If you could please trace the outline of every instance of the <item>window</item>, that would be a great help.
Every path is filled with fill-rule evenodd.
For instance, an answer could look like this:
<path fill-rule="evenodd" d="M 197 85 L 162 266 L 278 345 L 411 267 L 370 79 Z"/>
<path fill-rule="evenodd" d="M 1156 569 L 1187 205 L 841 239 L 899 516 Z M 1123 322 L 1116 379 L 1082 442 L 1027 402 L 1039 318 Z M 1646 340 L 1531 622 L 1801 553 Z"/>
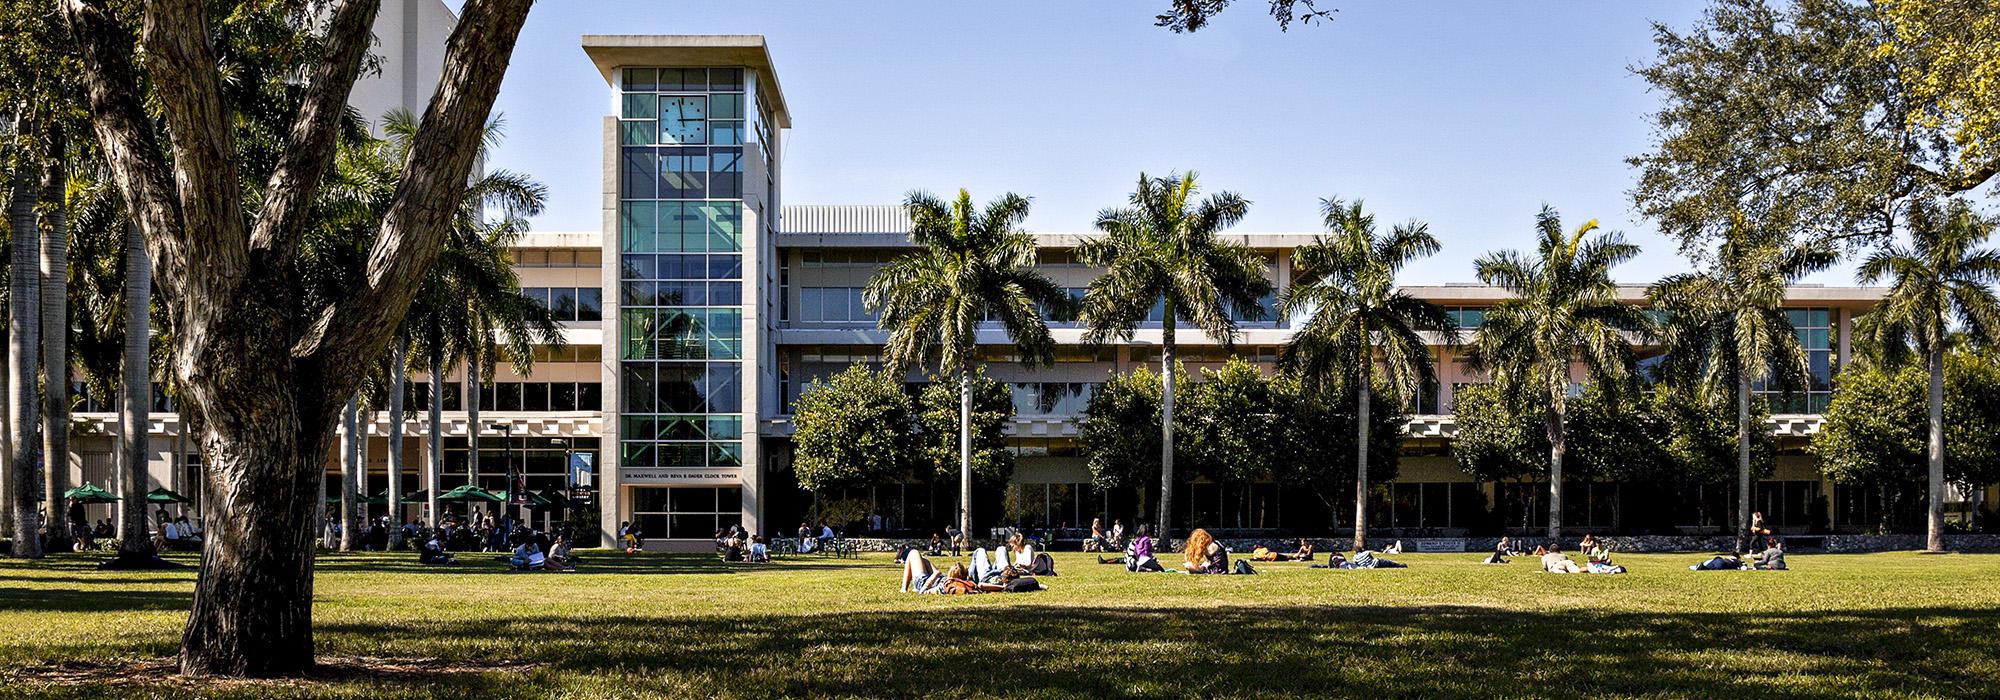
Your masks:
<path fill-rule="evenodd" d="M 1448 316 L 1454 320 L 1462 330 L 1470 331 L 1478 328 L 1483 325 L 1483 321 L 1486 313 L 1486 307 L 1448 307 L 1446 311 Z"/>
<path fill-rule="evenodd" d="M 802 287 L 801 292 L 801 302 L 797 320 L 808 323 L 876 323 L 880 316 L 867 310 L 863 301 L 862 288 L 846 287 Z"/>
<path fill-rule="evenodd" d="M 1036 383 L 1015 383 L 1011 385 L 1014 410 L 1017 415 L 1079 415 L 1084 413 L 1093 394 L 1100 384 L 1076 382 L 1040 382 Z"/>
<path fill-rule="evenodd" d="M 601 411 L 601 384 L 597 382 L 496 382 L 480 389 L 481 405 L 496 411 Z"/>
<path fill-rule="evenodd" d="M 601 290 L 595 287 L 575 288 L 551 288 L 531 287 L 520 290 L 523 296 L 534 300 L 550 310 L 559 322 L 601 321 Z"/>
<path fill-rule="evenodd" d="M 733 487 L 643 487 L 633 489 L 631 520 L 638 526 L 645 537 L 675 539 L 704 539 L 712 537 L 716 531 L 736 522 L 741 516 L 741 489 Z"/>
<path fill-rule="evenodd" d="M 1765 382 L 1759 382 L 1752 388 L 1769 399 L 1772 413 L 1822 413 L 1830 401 L 1832 390 L 1832 376 L 1837 369 L 1833 354 L 1838 340 L 1836 330 L 1833 326 L 1834 314 L 1829 308 L 1785 308 L 1784 312 L 1806 354 L 1808 362 L 1807 385 L 1787 396 L 1775 387 Z"/>

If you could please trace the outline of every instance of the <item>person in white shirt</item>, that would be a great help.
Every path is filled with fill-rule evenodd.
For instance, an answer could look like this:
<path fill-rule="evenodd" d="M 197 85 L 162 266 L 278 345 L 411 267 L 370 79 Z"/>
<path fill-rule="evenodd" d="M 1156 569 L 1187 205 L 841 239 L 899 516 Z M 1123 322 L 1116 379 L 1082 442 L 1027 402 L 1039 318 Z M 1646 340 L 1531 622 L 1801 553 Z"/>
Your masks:
<path fill-rule="evenodd" d="M 1022 534 L 1017 529 L 1008 540 L 1007 545 L 1012 555 L 1013 565 L 1033 568 L 1035 551 L 1033 545 L 1027 544 Z"/>

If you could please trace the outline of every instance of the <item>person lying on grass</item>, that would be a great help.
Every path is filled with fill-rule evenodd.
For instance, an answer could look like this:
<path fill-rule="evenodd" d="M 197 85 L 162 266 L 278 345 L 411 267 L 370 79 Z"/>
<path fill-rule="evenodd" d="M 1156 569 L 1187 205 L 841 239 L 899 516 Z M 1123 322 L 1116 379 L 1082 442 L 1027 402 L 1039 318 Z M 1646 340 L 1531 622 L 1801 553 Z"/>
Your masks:
<path fill-rule="evenodd" d="M 1253 552 L 1251 559 L 1255 561 L 1311 561 L 1314 557 L 1314 549 L 1312 545 L 1307 539 L 1301 538 L 1298 542 L 1298 549 L 1291 553 L 1276 552 L 1260 546 Z"/>
<path fill-rule="evenodd" d="M 1548 573 L 1561 573 L 1568 574 L 1579 573 L 1583 570 L 1567 555 L 1562 553 L 1559 549 L 1546 549 L 1538 548 L 1538 551 L 1544 551 L 1541 560 L 1543 570 Z"/>
<path fill-rule="evenodd" d="M 1010 566 L 1002 575 L 998 584 L 975 580 L 964 564 L 954 564 L 949 570 L 941 572 L 922 554 L 913 552 L 906 558 L 901 591 L 925 594 L 971 594 L 997 592 L 1025 592 L 1045 589 L 1035 577 L 1023 574 Z"/>
<path fill-rule="evenodd" d="M 1405 564 L 1382 558 L 1380 554 L 1372 550 L 1363 550 L 1356 553 L 1353 558 L 1349 559 L 1336 552 L 1329 553 L 1326 564 L 1313 564 L 1308 568 L 1318 568 L 1348 570 L 1364 570 L 1386 568 L 1408 568 Z"/>

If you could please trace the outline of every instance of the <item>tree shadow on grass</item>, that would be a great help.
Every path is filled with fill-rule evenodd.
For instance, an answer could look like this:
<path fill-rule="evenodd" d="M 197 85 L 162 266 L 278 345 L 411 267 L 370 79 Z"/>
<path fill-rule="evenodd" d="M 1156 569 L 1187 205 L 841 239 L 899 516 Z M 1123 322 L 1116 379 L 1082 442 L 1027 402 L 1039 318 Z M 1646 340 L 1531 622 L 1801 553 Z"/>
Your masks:
<path fill-rule="evenodd" d="M 766 563 L 723 562 L 713 555 L 697 554 L 647 555 L 629 556 L 612 553 L 589 552 L 581 555 L 584 559 L 575 571 L 560 575 L 729 575 L 791 570 L 831 571 L 862 568 L 884 568 L 884 560 L 842 559 L 790 559 Z M 452 565 L 428 565 L 418 562 L 414 553 L 319 556 L 315 563 L 315 571 L 349 573 L 413 573 L 459 575 L 529 575 L 511 569 L 504 554 L 489 552 L 454 553 L 459 563 Z"/>
<path fill-rule="evenodd" d="M 1059 608 L 1015 599 L 993 605 L 948 600 L 910 610 L 854 613 L 708 616 L 518 617 L 395 625 L 361 623 L 321 625 L 319 638 L 350 653 L 379 654 L 394 649 L 425 649 L 447 639 L 456 653 L 489 654 L 553 665 L 542 673 L 607 683 L 601 691 L 680 695 L 702 688 L 743 695 L 941 696 L 1004 695 L 1072 697 L 1368 695 L 1375 696 L 1607 695 L 1640 694 L 1782 697 L 1895 693 L 1958 695 L 1981 692 L 1999 681 L 2000 611 L 1941 608 L 1742 615 L 1723 613 L 1604 613 L 1586 610 L 1517 611 L 1451 606 L 1383 607 L 1235 606 L 1167 610 Z"/>
<path fill-rule="evenodd" d="M 86 613 L 157 611 L 185 612 L 191 607 L 192 595 L 190 591 L 134 591 L 95 589 L 53 588 L 35 588 L 29 589 L 0 587 L 0 612 L 63 612 Z"/>

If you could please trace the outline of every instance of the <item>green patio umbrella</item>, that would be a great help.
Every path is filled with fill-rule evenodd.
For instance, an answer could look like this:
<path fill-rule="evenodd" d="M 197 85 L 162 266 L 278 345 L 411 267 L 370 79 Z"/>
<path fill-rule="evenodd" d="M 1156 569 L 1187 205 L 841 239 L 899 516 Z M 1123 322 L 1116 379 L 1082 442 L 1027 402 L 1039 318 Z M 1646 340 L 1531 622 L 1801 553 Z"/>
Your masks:
<path fill-rule="evenodd" d="M 366 505 L 387 505 L 387 489 L 365 500 Z"/>
<path fill-rule="evenodd" d="M 501 502 L 505 500 L 502 496 L 489 492 L 474 485 L 467 484 L 453 489 L 443 494 L 439 495 L 438 500 L 452 502 L 480 501 L 495 502 Z"/>
<path fill-rule="evenodd" d="M 558 508 L 567 508 L 570 504 L 568 496 L 560 490 L 552 488 L 547 488 L 536 494 L 539 499 L 548 503 L 547 507 Z"/>
<path fill-rule="evenodd" d="M 542 495 L 529 490 L 526 494 L 529 508 L 540 509 L 550 507 L 556 505 L 553 501 Z M 509 500 L 509 492 L 504 491 L 497 494 L 502 501 Z"/>
<path fill-rule="evenodd" d="M 64 491 L 64 497 L 68 499 L 75 499 L 86 504 L 111 503 L 120 499 L 105 490 L 92 484 L 87 483 L 81 486 Z"/>
<path fill-rule="evenodd" d="M 148 492 L 145 496 L 146 502 L 162 504 L 173 503 L 183 504 L 190 503 L 191 499 L 174 491 L 161 487 Z"/>
<path fill-rule="evenodd" d="M 411 505 L 419 505 L 427 502 L 428 491 L 418 491 L 414 493 L 407 493 L 399 499 L 400 503 Z"/>

